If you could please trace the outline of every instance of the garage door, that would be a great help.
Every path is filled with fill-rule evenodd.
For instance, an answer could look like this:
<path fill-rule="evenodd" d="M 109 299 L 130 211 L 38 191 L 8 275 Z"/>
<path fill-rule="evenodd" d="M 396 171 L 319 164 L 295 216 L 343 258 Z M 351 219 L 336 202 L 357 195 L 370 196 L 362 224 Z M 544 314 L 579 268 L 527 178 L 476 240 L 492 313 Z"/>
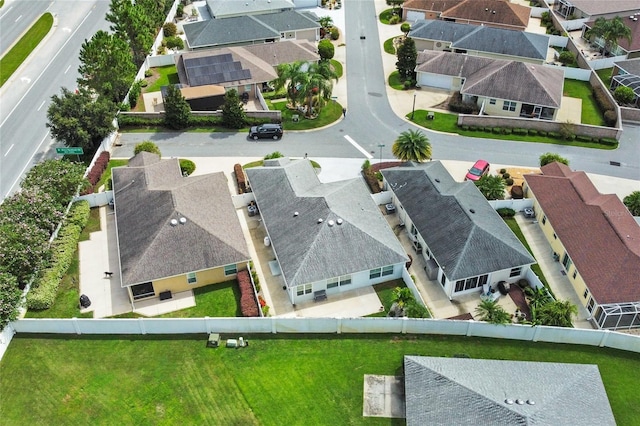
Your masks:
<path fill-rule="evenodd" d="M 412 22 L 414 22 L 421 19 L 424 19 L 425 15 L 424 12 L 420 11 L 416 11 L 408 10 L 407 12 L 407 16 L 406 20 Z"/>
<path fill-rule="evenodd" d="M 427 73 L 418 73 L 418 84 L 422 87 L 430 87 L 451 90 L 453 83 L 453 77 L 444 75 L 431 74 Z"/>

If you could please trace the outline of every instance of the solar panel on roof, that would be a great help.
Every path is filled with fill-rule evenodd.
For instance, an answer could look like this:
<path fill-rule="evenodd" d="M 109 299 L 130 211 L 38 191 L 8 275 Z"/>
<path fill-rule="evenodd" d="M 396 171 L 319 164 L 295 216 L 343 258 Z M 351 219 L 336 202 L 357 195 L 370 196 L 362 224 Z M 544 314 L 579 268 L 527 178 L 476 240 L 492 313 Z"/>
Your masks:
<path fill-rule="evenodd" d="M 233 61 L 232 54 L 223 54 L 214 56 L 186 59 L 184 62 L 190 85 L 195 86 L 210 84 L 217 84 L 229 81 L 233 81 L 247 79 L 251 78 L 250 70 L 242 68 L 242 64 L 238 61 Z"/>

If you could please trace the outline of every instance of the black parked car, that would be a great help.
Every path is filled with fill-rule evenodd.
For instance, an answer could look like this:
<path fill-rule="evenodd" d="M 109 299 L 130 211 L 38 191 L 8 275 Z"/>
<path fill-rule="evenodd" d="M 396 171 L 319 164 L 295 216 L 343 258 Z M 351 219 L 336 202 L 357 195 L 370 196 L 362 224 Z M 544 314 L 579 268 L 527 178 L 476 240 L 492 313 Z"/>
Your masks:
<path fill-rule="evenodd" d="M 283 134 L 282 124 L 263 124 L 261 125 L 251 127 L 249 133 L 249 137 L 255 140 L 269 138 L 276 140 L 280 139 Z"/>

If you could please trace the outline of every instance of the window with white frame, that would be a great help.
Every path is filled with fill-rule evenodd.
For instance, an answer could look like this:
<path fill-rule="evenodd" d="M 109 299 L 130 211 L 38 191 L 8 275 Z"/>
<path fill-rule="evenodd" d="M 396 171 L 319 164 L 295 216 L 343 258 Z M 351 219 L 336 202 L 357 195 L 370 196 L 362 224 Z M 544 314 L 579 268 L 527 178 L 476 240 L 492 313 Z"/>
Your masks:
<path fill-rule="evenodd" d="M 469 278 L 465 280 L 460 280 L 456 281 L 454 292 L 464 291 L 480 287 L 488 282 L 488 274 L 483 275 Z"/>
<path fill-rule="evenodd" d="M 520 276 L 522 268 L 521 267 L 517 267 L 511 269 L 509 277 L 513 277 Z"/>
<path fill-rule="evenodd" d="M 226 265 L 224 268 L 224 270 L 225 276 L 237 274 L 237 265 L 235 264 L 231 264 L 233 265 Z"/>
<path fill-rule="evenodd" d="M 340 286 L 349 285 L 352 283 L 351 275 L 342 275 L 344 276 L 340 276 L 339 281 Z"/>
<path fill-rule="evenodd" d="M 583 293 L 583 298 L 587 299 L 589 295 L 589 291 L 590 290 L 586 289 L 585 290 Z"/>
<path fill-rule="evenodd" d="M 370 279 L 378 278 L 381 277 L 381 268 L 370 269 Z"/>
<path fill-rule="evenodd" d="M 502 110 L 508 111 L 515 112 L 517 104 L 516 102 L 510 101 L 504 101 Z"/>
<path fill-rule="evenodd" d="M 545 225 L 547 220 L 546 215 L 543 215 L 542 220 L 542 224 Z"/>
<path fill-rule="evenodd" d="M 338 287 L 338 278 L 331 278 L 327 280 L 327 283 L 326 288 L 328 289 Z"/>
<path fill-rule="evenodd" d="M 495 100 L 497 99 L 490 99 L 489 103 L 491 104 L 489 105 L 495 105 L 497 101 Z"/>
<path fill-rule="evenodd" d="M 589 313 L 592 313 L 595 303 L 594 299 L 592 298 L 591 297 L 587 304 L 587 309 Z"/>
<path fill-rule="evenodd" d="M 187 274 L 187 280 L 188 284 L 193 284 L 197 282 L 196 274 L 195 272 L 191 272 Z"/>
<path fill-rule="evenodd" d="M 382 276 L 392 275 L 394 272 L 394 266 L 392 265 L 390 266 L 386 266 L 382 268 Z"/>
<path fill-rule="evenodd" d="M 296 288 L 296 292 L 297 296 L 301 296 L 306 294 L 310 294 L 312 290 L 312 284 L 304 284 L 306 285 L 298 286 Z"/>
<path fill-rule="evenodd" d="M 574 271 L 572 275 L 573 279 L 576 279 L 577 275 L 577 269 L 574 269 Z"/>

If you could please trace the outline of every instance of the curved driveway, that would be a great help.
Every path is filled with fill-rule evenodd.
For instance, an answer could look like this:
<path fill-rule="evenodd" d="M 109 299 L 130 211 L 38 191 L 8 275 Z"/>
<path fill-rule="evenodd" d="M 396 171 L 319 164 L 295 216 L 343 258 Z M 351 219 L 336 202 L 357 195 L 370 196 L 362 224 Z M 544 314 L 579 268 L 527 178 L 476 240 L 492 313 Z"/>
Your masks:
<path fill-rule="evenodd" d="M 387 97 L 375 6 L 374 1 L 346 0 L 344 4 L 348 112 L 346 118 L 329 127 L 311 132 L 290 132 L 279 142 L 249 142 L 244 134 L 161 133 L 157 134 L 126 133 L 121 136 L 122 148 L 116 150 L 114 155 L 124 157 L 132 154 L 134 144 L 146 139 L 156 142 L 165 156 L 220 157 L 260 157 L 277 150 L 288 156 L 301 157 L 307 154 L 312 157 L 357 158 L 374 157 L 392 158 L 391 145 L 400 132 L 411 128 L 421 129 L 394 114 Z M 444 134 L 428 131 L 435 159 L 473 161 L 481 157 L 493 163 L 538 167 L 540 154 L 550 151 L 556 152 L 570 160 L 572 168 L 598 174 L 640 180 L 640 126 L 625 126 L 619 149 L 610 151 L 555 145 L 472 138 Z M 609 161 L 621 162 L 621 167 L 610 166 Z M 362 147 L 357 150 L 345 137 Z M 406 111 L 412 110 L 408 103 Z"/>

